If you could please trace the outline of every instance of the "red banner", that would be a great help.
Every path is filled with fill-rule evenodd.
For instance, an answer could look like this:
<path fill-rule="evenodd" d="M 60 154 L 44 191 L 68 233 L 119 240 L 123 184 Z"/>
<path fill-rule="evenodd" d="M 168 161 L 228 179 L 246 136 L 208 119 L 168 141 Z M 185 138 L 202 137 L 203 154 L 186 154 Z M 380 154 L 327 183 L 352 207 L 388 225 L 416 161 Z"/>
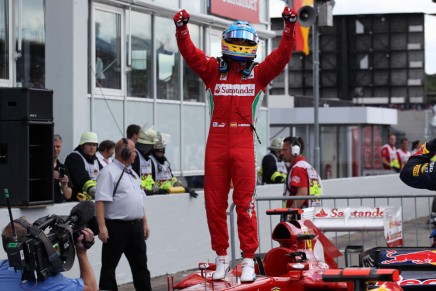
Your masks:
<path fill-rule="evenodd" d="M 260 23 L 259 10 L 259 0 L 210 0 L 210 10 L 211 14 L 213 14 L 237 20 L 243 20 L 247 21 L 251 23 Z"/>

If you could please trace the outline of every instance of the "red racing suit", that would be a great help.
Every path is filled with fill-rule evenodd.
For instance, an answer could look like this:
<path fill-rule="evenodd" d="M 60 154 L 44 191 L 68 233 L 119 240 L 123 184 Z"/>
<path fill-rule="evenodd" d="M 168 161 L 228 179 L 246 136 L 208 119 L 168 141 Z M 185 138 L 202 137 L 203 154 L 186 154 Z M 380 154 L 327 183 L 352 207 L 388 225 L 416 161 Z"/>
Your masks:
<path fill-rule="evenodd" d="M 211 236 L 212 248 L 218 255 L 226 255 L 229 245 L 227 219 L 228 197 L 231 183 L 233 183 L 233 201 L 236 206 L 238 230 L 241 249 L 245 258 L 253 258 L 258 245 L 257 234 L 257 223 L 254 205 L 256 194 L 256 178 L 257 180 L 254 130 L 258 109 L 261 104 L 267 85 L 283 70 L 290 60 L 295 43 L 294 36 L 294 24 L 286 23 L 282 38 L 278 47 L 265 60 L 254 67 L 249 77 L 244 78 L 241 72 L 243 63 L 229 61 L 228 73 L 224 74 L 219 73 L 219 64 L 216 58 L 207 56 L 203 51 L 195 47 L 190 38 L 187 26 L 177 27 L 176 34 L 178 47 L 187 64 L 198 74 L 205 84 L 211 119 L 205 154 L 205 199 L 208 225 Z"/>

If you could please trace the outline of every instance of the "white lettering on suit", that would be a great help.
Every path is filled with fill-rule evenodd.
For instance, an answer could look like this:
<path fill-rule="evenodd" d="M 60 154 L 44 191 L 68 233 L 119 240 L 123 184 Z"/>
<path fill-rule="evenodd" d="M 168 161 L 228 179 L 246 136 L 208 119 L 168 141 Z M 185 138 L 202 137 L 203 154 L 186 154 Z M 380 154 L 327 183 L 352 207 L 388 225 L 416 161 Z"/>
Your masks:
<path fill-rule="evenodd" d="M 234 95 L 243 96 L 254 96 L 255 94 L 255 84 L 216 84 L 214 91 L 214 95 L 217 96 L 236 96 Z"/>

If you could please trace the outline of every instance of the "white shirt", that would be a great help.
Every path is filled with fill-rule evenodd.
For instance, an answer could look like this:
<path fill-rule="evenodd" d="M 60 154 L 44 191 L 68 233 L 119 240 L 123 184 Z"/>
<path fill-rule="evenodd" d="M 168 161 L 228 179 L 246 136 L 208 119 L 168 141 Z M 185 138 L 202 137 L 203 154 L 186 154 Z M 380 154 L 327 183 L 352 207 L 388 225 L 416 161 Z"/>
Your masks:
<path fill-rule="evenodd" d="M 97 151 L 96 153 L 96 157 L 97 157 L 100 163 L 103 167 L 107 166 L 108 164 L 112 162 L 112 160 L 114 159 L 110 158 L 106 160 L 101 153 Z"/>
<path fill-rule="evenodd" d="M 124 166 L 122 163 L 115 159 L 113 162 L 101 170 L 97 178 L 97 184 L 96 188 L 95 201 L 105 201 L 105 218 L 109 219 L 130 220 L 142 219 L 145 213 L 143 205 L 143 201 L 145 194 L 141 187 L 141 181 L 140 179 L 130 166 L 126 169 L 131 173 L 124 172 L 123 174 Z M 120 181 L 115 193 L 114 190 L 118 181 Z"/>

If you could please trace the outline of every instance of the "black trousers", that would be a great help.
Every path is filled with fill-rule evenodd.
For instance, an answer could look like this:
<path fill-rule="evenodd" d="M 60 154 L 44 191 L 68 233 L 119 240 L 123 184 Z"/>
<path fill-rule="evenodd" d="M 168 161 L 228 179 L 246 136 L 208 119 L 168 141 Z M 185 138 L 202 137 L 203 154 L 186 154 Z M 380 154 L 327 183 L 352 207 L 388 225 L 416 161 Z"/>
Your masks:
<path fill-rule="evenodd" d="M 132 272 L 133 282 L 136 290 L 147 291 L 151 291 L 150 274 L 147 265 L 146 245 L 144 237 L 143 220 L 130 221 L 110 220 L 106 219 L 106 226 L 108 230 L 109 236 L 107 243 L 103 243 L 102 252 L 102 264 L 99 285 L 100 289 L 105 290 L 118 291 L 115 273 L 116 268 L 123 252 L 129 263 Z"/>

